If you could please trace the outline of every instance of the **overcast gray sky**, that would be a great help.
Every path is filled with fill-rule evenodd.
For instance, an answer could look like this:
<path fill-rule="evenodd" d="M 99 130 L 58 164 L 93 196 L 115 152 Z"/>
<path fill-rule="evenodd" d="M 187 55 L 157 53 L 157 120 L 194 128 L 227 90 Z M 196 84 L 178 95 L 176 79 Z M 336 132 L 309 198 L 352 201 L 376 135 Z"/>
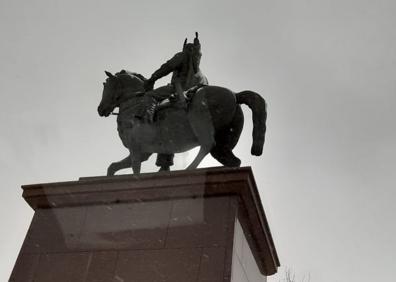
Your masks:
<path fill-rule="evenodd" d="M 96 112 L 105 78 L 104 69 L 115 72 L 125 68 L 148 76 L 182 47 L 185 36 L 192 40 L 195 30 L 200 32 L 203 54 L 201 65 L 211 84 L 224 86 L 236 91 L 250 89 L 260 93 L 267 100 L 269 113 L 267 137 L 263 157 L 250 157 L 251 131 L 250 111 L 245 108 L 245 128 L 240 142 L 235 151 L 245 167 L 252 165 L 282 265 L 292 267 L 300 277 L 310 272 L 312 282 L 342 282 L 394 281 L 396 274 L 395 178 L 396 158 L 395 108 L 396 104 L 396 5 L 395 0 L 247 1 L 15 1 L 0 0 L 0 93 L 1 97 L 0 126 L 1 165 L 0 214 L 2 225 L 0 236 L 0 281 L 7 281 L 33 214 L 21 197 L 20 184 L 74 180 L 80 176 L 103 175 L 109 162 L 125 157 L 126 152 L 116 134 L 115 118 L 100 118 Z M 176 156 L 176 169 L 183 169 L 195 154 L 191 153 Z M 200 167 L 220 165 L 208 156 Z M 144 171 L 155 170 L 152 160 L 144 165 Z M 169 82 L 168 76 L 157 85 Z M 275 276 L 268 281 L 277 281 L 281 276 Z"/>

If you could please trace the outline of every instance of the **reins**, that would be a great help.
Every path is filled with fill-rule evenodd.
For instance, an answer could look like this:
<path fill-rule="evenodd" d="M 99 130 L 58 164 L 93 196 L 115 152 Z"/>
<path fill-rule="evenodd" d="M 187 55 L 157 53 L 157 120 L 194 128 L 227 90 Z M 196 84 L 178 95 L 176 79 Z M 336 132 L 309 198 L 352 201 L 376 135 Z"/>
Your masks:
<path fill-rule="evenodd" d="M 146 93 L 143 91 L 139 91 L 137 92 L 131 93 L 127 93 L 123 95 L 120 95 L 118 96 L 121 97 L 116 99 L 116 103 L 119 105 L 133 98 L 139 97 L 144 95 Z M 111 112 L 111 115 L 119 115 L 119 113 L 113 112 Z M 123 90 L 121 91 L 124 92 L 125 92 L 129 89 L 127 88 Z"/>

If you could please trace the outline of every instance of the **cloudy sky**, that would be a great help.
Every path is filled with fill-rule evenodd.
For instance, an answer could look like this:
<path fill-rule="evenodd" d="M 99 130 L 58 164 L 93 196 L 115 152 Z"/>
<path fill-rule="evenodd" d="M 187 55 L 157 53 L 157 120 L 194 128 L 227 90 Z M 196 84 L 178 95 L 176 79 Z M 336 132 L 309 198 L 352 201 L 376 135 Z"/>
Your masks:
<path fill-rule="evenodd" d="M 261 94 L 268 102 L 268 132 L 263 157 L 250 157 L 251 131 L 250 111 L 245 108 L 245 129 L 235 153 L 242 158 L 244 167 L 252 165 L 282 266 L 292 268 L 300 279 L 309 273 L 313 282 L 344 282 L 393 281 L 395 276 L 396 248 L 395 200 L 396 136 L 395 118 L 396 98 L 396 2 L 392 0 L 369 0 L 193 1 L 37 1 L 0 0 L 0 93 L 2 109 L 0 113 L 0 173 L 2 184 L 0 191 L 0 214 L 2 225 L 0 236 L 0 281 L 8 279 L 33 213 L 21 197 L 21 184 L 75 180 L 80 176 L 103 175 L 109 162 L 123 158 L 127 154 L 116 134 L 115 117 L 101 118 L 96 113 L 105 77 L 103 70 L 115 72 L 123 68 L 149 75 L 181 48 L 185 37 L 193 38 L 195 30 L 200 32 L 203 54 L 201 65 L 211 84 L 224 86 L 236 91 L 251 89 Z M 196 151 L 176 156 L 175 169 L 183 169 L 194 156 Z M 208 156 L 200 167 L 220 165 Z M 153 159 L 143 165 L 143 171 L 155 171 Z M 278 281 L 283 275 L 276 275 L 268 281 Z M 159 81 L 158 85 L 168 83 L 168 77 Z"/>

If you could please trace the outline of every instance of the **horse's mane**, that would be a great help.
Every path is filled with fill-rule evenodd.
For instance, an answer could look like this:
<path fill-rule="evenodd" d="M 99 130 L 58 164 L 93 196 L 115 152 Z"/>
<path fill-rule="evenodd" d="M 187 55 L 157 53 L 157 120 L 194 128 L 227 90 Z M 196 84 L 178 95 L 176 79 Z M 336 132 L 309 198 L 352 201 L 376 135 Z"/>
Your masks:
<path fill-rule="evenodd" d="M 127 75 L 134 76 L 138 78 L 143 81 L 146 81 L 147 80 L 142 74 L 134 72 L 132 72 L 122 69 L 124 70 L 119 71 L 121 72 L 116 73 L 116 76 L 121 75 L 125 75 L 125 74 Z"/>

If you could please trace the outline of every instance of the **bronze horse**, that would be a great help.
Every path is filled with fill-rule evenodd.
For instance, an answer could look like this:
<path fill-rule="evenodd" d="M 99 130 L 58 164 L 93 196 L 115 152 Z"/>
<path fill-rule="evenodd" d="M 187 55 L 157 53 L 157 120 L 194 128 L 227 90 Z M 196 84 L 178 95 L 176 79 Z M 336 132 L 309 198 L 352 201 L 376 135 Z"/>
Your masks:
<path fill-rule="evenodd" d="M 114 175 L 116 171 L 132 166 L 133 173 L 140 173 L 141 163 L 146 160 L 153 153 L 168 155 L 186 151 L 200 145 L 199 153 L 187 169 L 195 169 L 208 153 L 225 166 L 236 167 L 240 166 L 241 161 L 233 154 L 232 150 L 238 142 L 243 127 L 244 117 L 240 104 L 246 104 L 253 112 L 253 143 L 250 154 L 258 156 L 262 154 L 265 138 L 267 113 L 265 100 L 257 93 L 250 91 L 243 91 L 239 93 L 235 93 L 226 88 L 215 86 L 206 86 L 199 89 L 192 97 L 187 110 L 171 106 L 159 110 L 153 123 L 143 122 L 135 117 L 136 111 L 143 98 L 144 92 L 143 86 L 145 79 L 141 74 L 122 71 L 114 75 L 108 72 L 101 101 L 98 110 L 100 116 L 109 116 L 115 108 L 119 106 L 119 113 L 117 118 L 119 135 L 125 147 L 129 149 L 130 155 L 121 161 L 112 163 L 108 168 L 107 175 Z"/>

